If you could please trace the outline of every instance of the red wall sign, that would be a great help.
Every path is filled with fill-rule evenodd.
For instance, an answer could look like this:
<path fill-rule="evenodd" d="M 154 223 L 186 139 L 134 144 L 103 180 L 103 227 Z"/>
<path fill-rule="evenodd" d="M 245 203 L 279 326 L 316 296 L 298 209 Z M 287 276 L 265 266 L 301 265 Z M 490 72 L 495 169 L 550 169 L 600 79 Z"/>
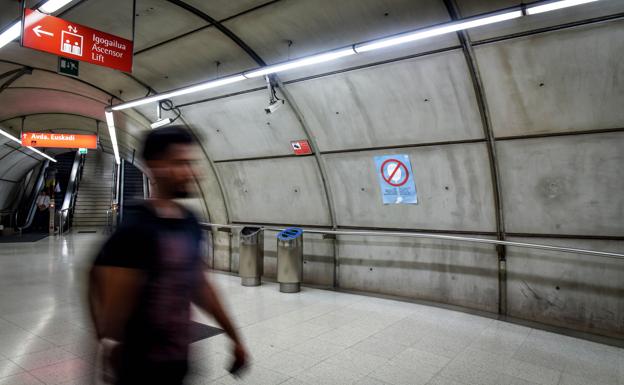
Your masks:
<path fill-rule="evenodd" d="M 22 134 L 22 146 L 53 148 L 82 148 L 97 149 L 97 135 L 60 134 L 52 133 L 40 133 L 26 132 Z"/>
<path fill-rule="evenodd" d="M 127 72 L 132 72 L 133 42 L 116 36 L 99 31 L 33 10 L 27 9 L 25 13 L 25 18 L 22 43 L 24 47 L 30 48 L 111 68 Z"/>
<path fill-rule="evenodd" d="M 291 142 L 291 145 L 296 156 L 297 155 L 307 155 L 312 154 L 312 151 L 308 141 L 306 140 L 298 140 L 300 141 L 295 141 Z"/>

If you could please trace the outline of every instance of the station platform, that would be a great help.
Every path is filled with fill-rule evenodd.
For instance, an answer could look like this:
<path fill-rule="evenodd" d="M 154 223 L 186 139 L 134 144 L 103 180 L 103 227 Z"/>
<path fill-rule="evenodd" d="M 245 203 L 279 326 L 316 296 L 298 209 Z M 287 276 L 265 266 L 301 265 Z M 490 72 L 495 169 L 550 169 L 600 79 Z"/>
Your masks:
<path fill-rule="evenodd" d="M 232 378 L 224 368 L 229 364 L 229 342 L 223 334 L 199 340 L 192 345 L 192 366 L 187 385 L 222 384 L 311 385 L 315 384 L 402 385 L 428 384 L 433 385 L 624 385 L 624 349 L 609 346 L 478 316 L 441 308 L 358 295 L 307 288 L 296 294 L 279 293 L 276 283 L 265 283 L 259 287 L 241 287 L 239 277 L 216 273 L 211 273 L 252 354 L 252 365 L 241 379 Z M 0 248 L 0 385 L 51 384 L 77 385 L 92 384 L 95 359 L 95 344 L 84 301 L 86 272 L 94 252 L 105 237 L 100 234 L 75 234 L 62 237 L 51 237 L 32 243 L 7 243 Z M 215 326 L 210 319 L 196 311 L 195 318 L 198 323 Z"/>

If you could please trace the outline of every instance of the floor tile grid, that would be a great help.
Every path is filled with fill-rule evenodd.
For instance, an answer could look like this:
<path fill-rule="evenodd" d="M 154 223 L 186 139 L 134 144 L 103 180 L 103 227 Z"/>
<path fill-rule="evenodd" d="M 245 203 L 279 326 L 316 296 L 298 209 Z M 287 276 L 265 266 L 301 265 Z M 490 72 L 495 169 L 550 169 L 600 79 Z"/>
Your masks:
<path fill-rule="evenodd" d="M 330 358 L 326 359 L 329 360 L 329 359 Z M 318 364 L 317 363 L 317 365 L 318 365 Z"/>
<path fill-rule="evenodd" d="M 11 272 L 14 278 L 18 272 L 24 274 L 19 280 L 2 275 L 1 288 L 4 294 L 0 300 L 2 315 L 0 322 L 0 354 L 17 369 L 18 374 L 7 377 L 8 370 L 0 371 L 0 384 L 38 384 L 47 383 L 52 384 L 61 383 L 79 376 L 84 376 L 91 366 L 74 355 L 62 349 L 65 342 L 60 334 L 73 341 L 78 331 L 83 329 L 69 317 L 65 317 L 60 314 L 76 305 L 76 300 L 68 300 L 63 285 L 45 284 L 46 279 L 36 282 L 39 274 L 33 274 L 30 268 Z M 21 256 L 23 250 L 17 248 L 13 251 Z M 50 293 L 59 297 L 49 299 Z M 8 324 L 11 329 L 6 334 Z M 33 312 L 33 308 L 40 309 Z"/>
<path fill-rule="evenodd" d="M 347 344 L 342 348 L 347 348 L 339 353 L 333 356 L 328 357 L 309 368 L 309 371 L 318 371 L 323 372 L 318 368 L 323 368 L 327 371 L 336 368 L 338 368 L 344 372 L 348 372 L 350 368 L 346 367 L 340 359 L 336 361 L 335 358 L 347 351 L 348 348 L 358 342 L 356 339 L 352 344 Z M 362 376 L 365 376 L 371 373 L 375 368 L 384 364 L 385 362 L 385 358 L 371 355 L 368 357 L 374 357 L 373 361 L 374 360 L 377 365 L 372 364 L 367 368 L 359 372 L 361 373 L 354 374 L 354 378 L 360 380 Z M 317 377 L 306 376 L 305 372 L 296 377 L 295 378 L 305 382 L 306 378 L 309 380 L 314 378 L 318 379 Z M 333 330 L 338 330 L 349 327 L 349 324 Z M 272 360 L 276 359 L 276 356 L 284 355 L 281 353 L 269 358 Z M 357 358 L 363 358 L 361 357 L 367 353 L 357 352 L 361 355 Z M 301 365 L 304 369 L 311 365 Z M 325 341 L 331 344 L 331 338 Z M 396 323 L 400 321 L 400 319 L 397 319 L 393 322 Z M 279 357 L 277 357 L 276 363 L 280 361 Z M 260 362 L 260 365 L 266 364 L 266 362 Z M 291 354 L 295 354 L 297 353 L 289 352 Z M 283 370 L 283 367 L 277 370 Z M 366 335 L 363 335 L 362 338 L 366 337 Z M 336 380 L 339 378 L 332 377 Z M 361 314 L 364 315 L 371 315 L 369 314 Z M 375 332 L 370 332 L 369 335 Z"/>
<path fill-rule="evenodd" d="M 329 358 L 325 359 L 326 360 L 319 362 L 321 363 L 316 364 L 316 366 L 320 365 L 326 361 L 330 360 L 330 358 Z M 438 367 L 438 371 L 444 368 L 444 366 L 443 366 L 439 368 Z M 434 375 L 436 372 L 436 371 L 432 371 Z"/>

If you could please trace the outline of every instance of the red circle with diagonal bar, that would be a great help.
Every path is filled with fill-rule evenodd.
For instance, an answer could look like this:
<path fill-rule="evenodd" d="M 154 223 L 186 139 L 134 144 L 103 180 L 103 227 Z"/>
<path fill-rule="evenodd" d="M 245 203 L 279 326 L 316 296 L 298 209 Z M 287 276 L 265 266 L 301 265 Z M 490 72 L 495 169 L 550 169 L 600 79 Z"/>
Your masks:
<path fill-rule="evenodd" d="M 392 186 L 396 187 L 400 187 L 406 184 L 409 178 L 409 172 L 407 166 L 402 162 L 396 159 L 387 159 L 382 163 L 380 172 L 384 181 Z M 387 165 L 393 162 L 398 164 L 391 174 L 386 178 L 384 171 Z M 392 182 L 393 178 L 398 171 L 401 167 L 404 171 L 404 177 L 400 182 L 396 183 Z"/>

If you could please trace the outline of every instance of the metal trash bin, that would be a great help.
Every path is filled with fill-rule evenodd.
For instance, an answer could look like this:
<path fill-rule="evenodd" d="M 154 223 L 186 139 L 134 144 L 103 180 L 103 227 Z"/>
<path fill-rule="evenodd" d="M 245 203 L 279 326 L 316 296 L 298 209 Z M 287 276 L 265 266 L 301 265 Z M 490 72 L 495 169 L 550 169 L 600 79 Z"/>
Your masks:
<path fill-rule="evenodd" d="M 280 292 L 287 293 L 295 293 L 300 291 L 300 286 L 303 276 L 303 230 L 298 228 L 291 228 L 281 231 L 277 236 L 277 280 L 280 286 Z"/>
<path fill-rule="evenodd" d="M 262 228 L 256 227 L 244 227 L 240 233 L 239 254 L 239 274 L 241 278 L 241 282 L 242 286 L 260 286 L 262 277 L 264 265 L 263 261 L 264 253 L 264 232 Z"/>

